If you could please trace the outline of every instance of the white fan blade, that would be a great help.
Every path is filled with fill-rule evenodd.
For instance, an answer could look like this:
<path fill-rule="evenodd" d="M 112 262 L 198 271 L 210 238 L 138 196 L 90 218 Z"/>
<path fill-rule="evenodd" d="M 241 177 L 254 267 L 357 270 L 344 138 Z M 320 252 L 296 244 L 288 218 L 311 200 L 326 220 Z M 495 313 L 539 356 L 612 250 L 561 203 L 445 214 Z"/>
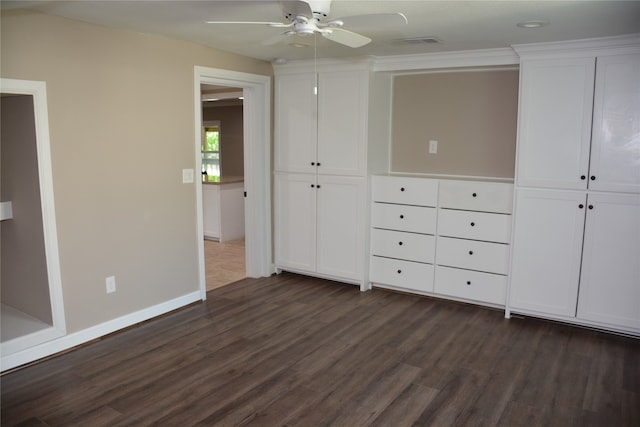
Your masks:
<path fill-rule="evenodd" d="M 273 45 L 278 43 L 284 39 L 296 33 L 292 31 L 286 31 L 286 32 L 278 34 L 261 41 L 260 44 L 266 46 L 268 46 Z"/>
<path fill-rule="evenodd" d="M 285 13 L 290 15 L 291 19 L 297 16 L 304 16 L 308 18 L 311 18 L 313 14 L 310 6 L 307 1 L 297 0 L 282 0 L 281 2 L 282 8 Z"/>
<path fill-rule="evenodd" d="M 329 32 L 325 33 L 321 33 L 324 37 L 335 42 L 354 48 L 357 48 L 365 45 L 371 42 L 371 39 L 362 35 L 346 30 L 339 28 L 333 28 Z"/>
<path fill-rule="evenodd" d="M 408 21 L 405 15 L 401 13 L 380 13 L 378 14 L 368 14 L 348 16 L 336 19 L 331 19 L 331 21 L 342 21 L 345 27 L 386 27 L 406 25 Z"/>
<path fill-rule="evenodd" d="M 207 24 L 240 24 L 261 25 L 265 25 L 273 27 L 282 28 L 291 26 L 291 24 L 285 23 L 276 22 L 256 21 L 206 21 Z"/>

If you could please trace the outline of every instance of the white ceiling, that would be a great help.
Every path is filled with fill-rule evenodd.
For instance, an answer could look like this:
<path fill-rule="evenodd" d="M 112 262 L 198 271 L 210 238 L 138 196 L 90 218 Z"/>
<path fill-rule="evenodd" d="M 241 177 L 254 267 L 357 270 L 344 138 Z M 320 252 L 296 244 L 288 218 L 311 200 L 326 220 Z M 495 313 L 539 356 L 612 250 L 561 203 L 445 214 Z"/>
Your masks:
<path fill-rule="evenodd" d="M 380 29 L 372 28 L 348 28 L 374 39 L 370 44 L 354 49 L 332 42 L 321 37 L 317 38 L 317 58 L 371 55 L 381 56 L 506 47 L 515 44 L 557 41 L 640 33 L 640 1 L 512 1 L 344 0 L 333 0 L 329 19 L 361 14 L 401 12 L 408 18 L 408 24 L 401 27 Z M 2 9 L 27 7 L 46 13 L 104 26 L 176 38 L 259 59 L 271 61 L 275 58 L 302 59 L 313 57 L 313 37 L 292 36 L 273 46 L 263 46 L 260 42 L 284 30 L 260 25 L 220 25 L 205 24 L 207 20 L 283 21 L 283 5 L 273 0 L 197 1 L 10 1 L 2 0 Z M 411 45 L 399 43 L 398 39 L 421 37 L 435 36 L 443 43 Z M 544 20 L 549 24 L 539 29 L 526 29 L 515 26 L 519 21 Z M 293 47 L 292 43 L 300 43 L 308 47 Z"/>

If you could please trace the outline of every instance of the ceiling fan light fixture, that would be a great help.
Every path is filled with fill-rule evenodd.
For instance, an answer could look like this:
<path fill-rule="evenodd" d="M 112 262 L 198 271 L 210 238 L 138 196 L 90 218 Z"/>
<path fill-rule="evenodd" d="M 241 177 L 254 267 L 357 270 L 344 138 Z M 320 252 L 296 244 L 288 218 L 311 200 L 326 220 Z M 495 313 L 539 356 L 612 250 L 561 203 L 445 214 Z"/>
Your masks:
<path fill-rule="evenodd" d="M 535 20 L 531 20 L 529 21 L 523 21 L 516 24 L 517 27 L 528 29 L 534 29 L 543 27 L 548 25 L 549 24 L 547 21 Z"/>

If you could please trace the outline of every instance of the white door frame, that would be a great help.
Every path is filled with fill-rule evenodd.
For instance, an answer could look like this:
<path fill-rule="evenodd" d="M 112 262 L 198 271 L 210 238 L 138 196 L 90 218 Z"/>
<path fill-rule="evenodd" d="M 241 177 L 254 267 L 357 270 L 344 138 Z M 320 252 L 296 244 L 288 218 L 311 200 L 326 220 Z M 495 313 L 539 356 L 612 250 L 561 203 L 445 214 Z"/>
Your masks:
<path fill-rule="evenodd" d="M 201 171 L 201 137 L 202 115 L 200 84 L 207 84 L 243 88 L 244 169 L 245 199 L 245 228 L 246 276 L 251 277 L 266 277 L 275 272 L 272 259 L 271 210 L 271 76 L 266 76 L 198 66 L 194 66 L 195 150 L 196 172 Z M 202 300 L 206 300 L 206 283 L 204 253 L 203 213 L 202 204 L 202 181 L 196 178 L 198 259 L 199 263 L 199 278 Z"/>
<path fill-rule="evenodd" d="M 60 264 L 56 223 L 52 173 L 47 101 L 46 83 L 42 81 L 34 81 L 0 78 L 0 93 L 28 95 L 33 97 L 38 169 L 43 226 L 44 241 L 52 319 L 52 326 L 48 328 L 2 343 L 0 347 L 3 368 L 8 365 L 7 358 L 13 354 L 30 347 L 64 336 L 66 331 Z"/>

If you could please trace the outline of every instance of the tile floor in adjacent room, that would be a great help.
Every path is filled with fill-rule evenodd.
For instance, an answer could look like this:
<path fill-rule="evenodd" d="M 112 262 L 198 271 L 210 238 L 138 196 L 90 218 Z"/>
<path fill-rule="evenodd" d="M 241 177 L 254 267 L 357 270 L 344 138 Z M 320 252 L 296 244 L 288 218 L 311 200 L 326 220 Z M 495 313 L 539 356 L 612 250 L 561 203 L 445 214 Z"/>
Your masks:
<path fill-rule="evenodd" d="M 207 291 L 211 290 L 242 279 L 246 277 L 245 268 L 245 243 L 244 239 L 225 242 L 218 242 L 205 239 L 204 243 L 206 282 L 206 287 Z"/>

